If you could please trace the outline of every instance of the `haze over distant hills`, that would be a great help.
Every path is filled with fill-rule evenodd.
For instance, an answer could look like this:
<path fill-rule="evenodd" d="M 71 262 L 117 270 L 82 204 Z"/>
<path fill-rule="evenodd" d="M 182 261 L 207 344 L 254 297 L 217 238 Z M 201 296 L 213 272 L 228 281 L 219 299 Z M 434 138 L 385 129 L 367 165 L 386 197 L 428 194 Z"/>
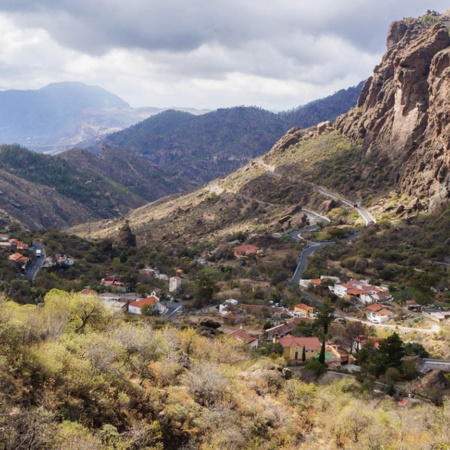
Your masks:
<path fill-rule="evenodd" d="M 0 144 L 21 144 L 32 150 L 49 152 L 56 151 L 61 151 L 87 139 L 95 138 L 104 134 L 122 129 L 164 110 L 164 108 L 149 107 L 133 108 L 126 102 L 117 96 L 98 86 L 91 86 L 78 82 L 61 82 L 52 84 L 37 90 L 9 90 L 0 92 Z M 193 109 L 185 109 L 194 114 L 200 114 L 206 112 Z"/>

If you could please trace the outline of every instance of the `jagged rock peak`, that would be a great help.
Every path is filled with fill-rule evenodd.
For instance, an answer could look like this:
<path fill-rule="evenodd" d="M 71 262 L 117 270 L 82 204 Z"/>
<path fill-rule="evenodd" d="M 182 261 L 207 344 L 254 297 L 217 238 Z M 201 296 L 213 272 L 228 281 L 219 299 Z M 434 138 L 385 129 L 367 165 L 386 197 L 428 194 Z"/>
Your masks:
<path fill-rule="evenodd" d="M 127 219 L 125 223 L 123 226 L 119 231 L 116 241 L 119 246 L 124 247 L 136 247 L 136 238 L 135 234 L 133 234 L 129 225 L 129 221 Z"/>
<path fill-rule="evenodd" d="M 356 107 L 348 113 L 338 118 L 335 125 L 343 134 L 362 143 L 363 156 L 383 169 L 384 175 L 388 181 L 400 183 L 401 190 L 411 196 L 419 198 L 423 204 L 433 210 L 441 207 L 450 200 L 450 116 L 448 112 L 450 104 L 450 39 L 449 32 L 450 16 L 430 11 L 419 19 L 407 18 L 391 24 L 387 39 L 387 51 L 379 65 L 375 67 L 373 75 L 366 81 Z"/>

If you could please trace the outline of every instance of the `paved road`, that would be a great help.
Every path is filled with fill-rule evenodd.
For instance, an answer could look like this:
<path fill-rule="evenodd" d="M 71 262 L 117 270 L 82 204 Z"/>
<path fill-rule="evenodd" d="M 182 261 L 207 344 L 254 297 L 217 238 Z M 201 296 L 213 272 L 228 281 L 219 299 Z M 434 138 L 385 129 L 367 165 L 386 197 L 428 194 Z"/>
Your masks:
<path fill-rule="evenodd" d="M 365 220 L 366 225 L 377 222 L 375 220 L 368 211 L 368 210 L 363 207 L 356 202 L 353 202 L 335 193 L 329 191 L 320 186 L 316 185 L 317 190 L 322 194 L 340 201 L 341 202 L 355 208 L 361 216 Z"/>
<path fill-rule="evenodd" d="M 34 248 L 34 253 L 37 250 L 41 250 L 41 257 L 35 257 L 33 261 L 28 266 L 24 274 L 24 278 L 32 282 L 33 282 L 39 270 L 44 262 L 46 257 L 44 247 L 43 245 L 37 242 L 33 242 L 32 244 Z"/>
<path fill-rule="evenodd" d="M 297 261 L 298 263 L 295 271 L 293 276 L 291 280 L 288 284 L 290 286 L 294 286 L 298 285 L 301 278 L 302 273 L 307 267 L 307 258 L 318 249 L 330 244 L 332 242 L 323 242 L 319 243 L 310 241 L 306 241 L 307 243 L 306 247 L 301 252 Z"/>

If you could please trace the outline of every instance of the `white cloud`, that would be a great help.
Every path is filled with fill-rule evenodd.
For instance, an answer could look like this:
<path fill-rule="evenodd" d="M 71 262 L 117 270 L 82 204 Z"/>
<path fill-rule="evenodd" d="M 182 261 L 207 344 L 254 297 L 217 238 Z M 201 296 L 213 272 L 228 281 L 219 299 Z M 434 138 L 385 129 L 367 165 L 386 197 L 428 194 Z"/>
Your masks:
<path fill-rule="evenodd" d="M 117 94 L 135 106 L 161 106 L 174 105 L 212 108 L 237 104 L 248 104 L 277 109 L 287 109 L 352 85 L 369 76 L 384 51 L 387 30 L 390 21 L 424 13 L 427 8 L 442 11 L 449 7 L 444 0 L 429 0 L 425 6 L 421 0 L 367 0 L 363 2 L 352 0 L 231 0 L 227 1 L 199 0 L 189 3 L 179 0 L 63 0 L 7 0 L 0 5 L 0 88 L 38 88 L 50 82 L 72 80 L 99 85 Z"/>

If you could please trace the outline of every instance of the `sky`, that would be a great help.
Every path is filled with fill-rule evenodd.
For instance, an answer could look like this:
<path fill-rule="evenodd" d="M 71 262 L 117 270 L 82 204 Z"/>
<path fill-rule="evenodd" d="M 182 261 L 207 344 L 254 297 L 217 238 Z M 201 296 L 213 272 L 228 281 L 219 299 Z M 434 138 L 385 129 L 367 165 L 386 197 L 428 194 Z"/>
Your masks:
<path fill-rule="evenodd" d="M 37 89 L 54 82 L 77 81 L 100 86 L 119 96 L 132 106 L 187 107 L 212 109 L 241 105 L 256 106 L 275 111 L 287 110 L 352 86 L 369 77 L 384 53 L 387 33 L 390 22 L 406 17 L 423 15 L 428 9 L 444 12 L 450 8 L 450 0 L 194 0 L 190 2 L 179 0 L 0 0 L 0 90 L 15 89 Z"/>

